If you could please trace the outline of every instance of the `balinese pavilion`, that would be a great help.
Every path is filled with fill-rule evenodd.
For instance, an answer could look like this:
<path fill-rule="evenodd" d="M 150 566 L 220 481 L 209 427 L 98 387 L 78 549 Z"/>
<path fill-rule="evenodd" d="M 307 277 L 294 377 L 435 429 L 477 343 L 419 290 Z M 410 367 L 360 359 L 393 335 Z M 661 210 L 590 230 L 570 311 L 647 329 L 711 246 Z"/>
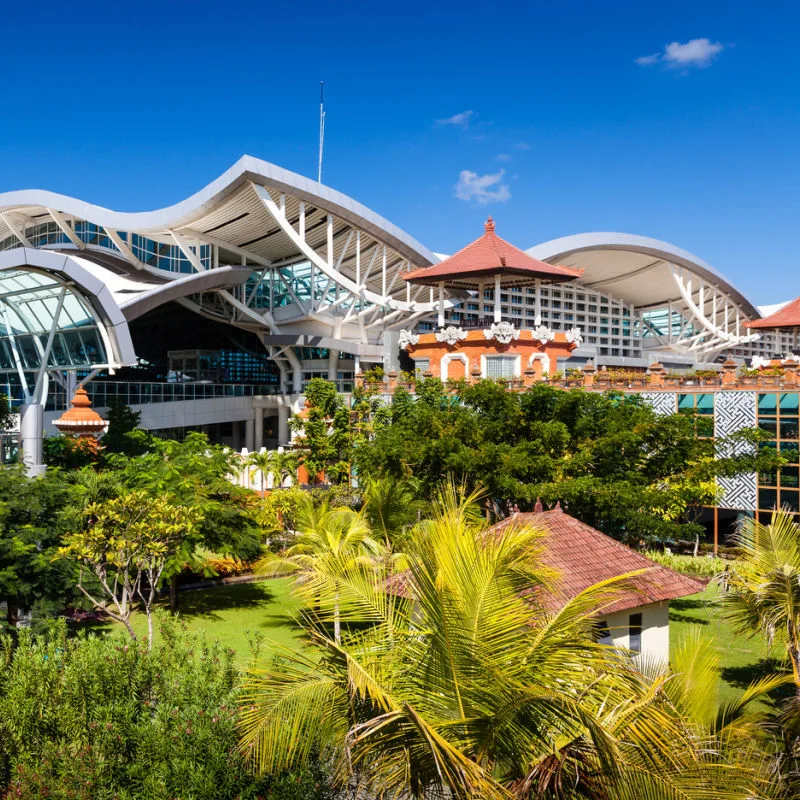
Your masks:
<path fill-rule="evenodd" d="M 541 322 L 541 286 L 567 283 L 579 277 L 584 270 L 543 263 L 496 235 L 494 219 L 488 218 L 483 235 L 452 256 L 432 266 L 413 271 L 403 276 L 409 284 L 431 287 L 431 300 L 437 303 L 437 329 L 431 333 L 401 332 L 400 343 L 414 362 L 415 373 L 429 373 L 444 380 L 474 377 L 522 380 L 523 375 L 534 378 L 554 373 L 559 358 L 566 358 L 582 342 L 579 328 L 556 331 Z M 524 286 L 534 289 L 536 314 L 532 330 L 519 328 L 502 316 L 502 305 L 512 291 L 520 291 Z M 457 325 L 445 323 L 446 297 L 476 298 L 480 311 L 478 318 Z"/>

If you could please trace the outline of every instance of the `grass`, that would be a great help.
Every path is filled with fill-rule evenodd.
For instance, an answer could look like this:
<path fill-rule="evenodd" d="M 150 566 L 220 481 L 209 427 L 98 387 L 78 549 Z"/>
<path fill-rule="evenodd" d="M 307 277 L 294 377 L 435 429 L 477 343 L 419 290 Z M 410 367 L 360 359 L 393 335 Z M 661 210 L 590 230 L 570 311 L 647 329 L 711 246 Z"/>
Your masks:
<path fill-rule="evenodd" d="M 217 641 L 235 651 L 240 666 L 248 662 L 251 651 L 250 643 L 253 637 L 263 638 L 260 654 L 267 658 L 282 646 L 298 649 L 301 645 L 300 632 L 291 619 L 298 604 L 291 594 L 291 578 L 277 578 L 258 582 L 225 585 L 202 589 L 181 592 L 179 614 L 190 630 L 204 633 L 208 641 Z M 92 624 L 92 631 L 127 634 L 123 626 L 113 622 Z M 147 636 L 147 623 L 145 614 L 134 613 L 133 626 L 137 636 Z M 164 600 L 158 607 L 168 611 L 168 601 Z"/>
<path fill-rule="evenodd" d="M 681 638 L 695 627 L 700 625 L 703 638 L 709 639 L 718 653 L 721 667 L 720 698 L 723 702 L 739 695 L 751 682 L 781 669 L 780 659 L 783 654 L 778 647 L 772 652 L 768 652 L 761 636 L 750 637 L 735 632 L 734 626 L 724 618 L 721 607 L 715 602 L 719 595 L 719 588 L 712 583 L 700 594 L 670 602 L 670 644 L 673 648 Z"/>

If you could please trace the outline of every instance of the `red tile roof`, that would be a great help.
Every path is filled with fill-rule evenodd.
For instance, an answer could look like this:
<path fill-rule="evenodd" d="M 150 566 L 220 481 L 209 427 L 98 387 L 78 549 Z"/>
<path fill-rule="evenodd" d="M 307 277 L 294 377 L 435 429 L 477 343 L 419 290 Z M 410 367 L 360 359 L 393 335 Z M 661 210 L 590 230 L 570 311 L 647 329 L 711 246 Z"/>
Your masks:
<path fill-rule="evenodd" d="M 558 508 L 548 511 L 517 514 L 489 528 L 486 535 L 500 533 L 510 524 L 527 523 L 546 534 L 543 540 L 542 563 L 556 573 L 553 593 L 540 594 L 538 599 L 548 611 L 555 612 L 582 591 L 600 582 L 645 568 L 647 572 L 633 578 L 609 605 L 603 609 L 603 613 L 613 613 L 695 594 L 703 591 L 705 584 L 657 564 L 610 537 L 570 516 Z M 399 596 L 408 596 L 407 582 L 408 572 L 393 576 L 387 583 L 388 591 Z"/>
<path fill-rule="evenodd" d="M 532 513 L 522 513 L 501 522 L 489 529 L 489 533 L 500 532 L 511 523 L 525 522 L 546 533 L 543 543 L 542 562 L 557 573 L 554 592 L 540 598 L 547 609 L 553 611 L 585 589 L 599 582 L 628 573 L 644 569 L 649 571 L 635 578 L 603 612 L 612 613 L 695 594 L 704 589 L 704 585 L 700 582 L 657 564 L 612 538 L 557 509 Z"/>
<path fill-rule="evenodd" d="M 751 328 L 767 329 L 787 327 L 800 327 L 800 296 L 776 312 L 762 319 L 746 323 L 746 327 Z"/>
<path fill-rule="evenodd" d="M 490 216 L 485 224 L 485 231 L 482 236 L 456 253 L 438 264 L 413 271 L 404 275 L 404 279 L 413 283 L 435 285 L 441 282 L 455 281 L 476 284 L 478 280 L 499 274 L 507 276 L 520 276 L 532 279 L 537 278 L 553 282 L 562 282 L 572 280 L 581 275 L 583 270 L 548 264 L 538 260 L 496 235 L 494 221 Z"/>

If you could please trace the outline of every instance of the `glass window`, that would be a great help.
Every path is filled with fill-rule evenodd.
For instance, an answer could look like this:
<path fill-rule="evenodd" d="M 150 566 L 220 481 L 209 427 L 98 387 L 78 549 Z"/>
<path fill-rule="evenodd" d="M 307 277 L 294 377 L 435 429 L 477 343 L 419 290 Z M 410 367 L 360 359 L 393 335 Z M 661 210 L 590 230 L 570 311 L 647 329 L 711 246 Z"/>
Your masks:
<path fill-rule="evenodd" d="M 800 491 L 799 493 L 797 489 L 781 489 L 780 494 L 780 502 L 782 507 L 786 507 L 789 511 L 796 512 L 799 510 L 798 503 Z"/>
<path fill-rule="evenodd" d="M 515 357 L 495 356 L 486 356 L 486 377 L 490 379 L 507 379 L 515 377 L 514 372 Z"/>
<path fill-rule="evenodd" d="M 414 365 L 415 373 L 420 374 L 424 373 L 429 370 L 430 362 L 430 358 L 420 358 L 418 359 L 414 359 Z"/>
<path fill-rule="evenodd" d="M 797 418 L 784 418 L 782 413 L 780 424 L 780 438 L 784 440 L 798 440 L 798 422 Z"/>
<path fill-rule="evenodd" d="M 759 414 L 776 414 L 776 409 L 777 393 L 771 393 L 758 394 L 758 410 Z"/>
<path fill-rule="evenodd" d="M 798 393 L 783 393 L 780 397 L 780 410 L 781 416 L 788 415 L 798 415 Z"/>
<path fill-rule="evenodd" d="M 758 508 L 766 510 L 771 510 L 777 507 L 778 503 L 777 494 L 777 489 L 768 489 L 760 488 L 758 492 Z"/>
<path fill-rule="evenodd" d="M 636 614 L 631 614 L 629 618 L 629 649 L 634 652 L 638 653 L 641 652 L 642 618 L 641 612 Z"/>

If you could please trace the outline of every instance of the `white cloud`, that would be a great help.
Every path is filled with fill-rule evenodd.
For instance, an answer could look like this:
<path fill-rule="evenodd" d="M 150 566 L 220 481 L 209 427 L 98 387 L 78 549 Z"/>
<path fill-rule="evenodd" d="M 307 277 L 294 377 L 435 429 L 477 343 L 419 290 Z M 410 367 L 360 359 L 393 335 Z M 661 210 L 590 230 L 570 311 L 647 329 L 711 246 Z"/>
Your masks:
<path fill-rule="evenodd" d="M 462 170 L 459 175 L 459 179 L 455 187 L 455 194 L 458 199 L 469 201 L 474 200 L 481 205 L 486 205 L 492 202 L 504 202 L 510 199 L 511 193 L 508 186 L 501 182 L 505 174 L 505 170 L 501 169 L 497 173 L 480 175 L 469 170 Z"/>
<path fill-rule="evenodd" d="M 437 119 L 434 123 L 438 126 L 452 125 L 465 128 L 469 125 L 470 122 L 476 114 L 471 110 L 467 110 L 443 119 Z"/>
<path fill-rule="evenodd" d="M 500 153 L 495 156 L 495 160 L 506 162 L 511 160 L 511 158 L 510 154 L 506 153 Z"/>
<path fill-rule="evenodd" d="M 725 47 L 719 42 L 713 42 L 706 38 L 691 39 L 685 43 L 674 42 L 667 44 L 662 52 L 636 58 L 634 62 L 644 67 L 660 63 L 670 68 L 707 67 L 722 51 Z"/>
<path fill-rule="evenodd" d="M 522 151 L 530 150 L 530 146 L 527 142 L 521 141 L 517 143 L 516 142 L 515 148 Z"/>

